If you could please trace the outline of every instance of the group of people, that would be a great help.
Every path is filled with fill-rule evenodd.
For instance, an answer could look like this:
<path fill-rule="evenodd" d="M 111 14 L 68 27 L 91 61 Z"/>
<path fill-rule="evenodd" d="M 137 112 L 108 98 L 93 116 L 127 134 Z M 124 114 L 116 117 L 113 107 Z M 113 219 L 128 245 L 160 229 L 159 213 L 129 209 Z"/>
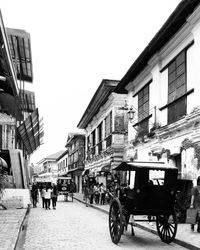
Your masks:
<path fill-rule="evenodd" d="M 99 184 L 100 183 L 94 184 L 92 184 L 88 187 L 86 183 L 84 183 L 83 188 L 84 199 L 87 207 L 90 204 L 94 204 L 92 203 L 104 205 L 105 204 L 105 200 L 107 192 L 105 185 L 103 183 Z"/>
<path fill-rule="evenodd" d="M 50 210 L 51 202 L 52 200 L 52 208 L 55 209 L 56 209 L 56 206 L 58 194 L 58 190 L 56 185 L 55 184 L 51 185 L 43 185 L 39 190 L 36 184 L 33 184 L 31 189 L 31 193 L 33 208 L 37 207 L 37 204 L 39 200 L 39 193 L 42 200 L 42 207 L 46 209 L 46 210 Z"/>
<path fill-rule="evenodd" d="M 120 186 L 118 182 L 114 183 L 112 183 L 108 186 L 106 187 L 103 183 L 99 184 L 100 183 L 92 184 L 90 186 L 85 182 L 83 186 L 83 193 L 84 197 L 83 197 L 87 206 L 90 204 L 104 205 L 104 204 L 108 203 L 108 205 L 114 196 L 118 196 L 119 186 Z"/>

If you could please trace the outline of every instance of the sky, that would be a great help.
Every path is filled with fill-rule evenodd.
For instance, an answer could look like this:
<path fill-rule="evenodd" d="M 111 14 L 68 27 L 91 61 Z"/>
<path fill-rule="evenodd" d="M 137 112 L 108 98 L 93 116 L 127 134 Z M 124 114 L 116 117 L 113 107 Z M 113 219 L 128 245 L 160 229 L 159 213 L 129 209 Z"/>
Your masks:
<path fill-rule="evenodd" d="M 31 163 L 35 164 L 45 157 L 52 154 L 65 149 L 68 133 L 78 131 L 77 126 L 95 92 L 103 79 L 121 80 L 131 66 L 143 50 L 158 31 L 176 7 L 182 1 L 176 0 L 90 0 L 1 0 L 0 5 L 5 27 L 23 29 L 30 33 L 31 41 L 33 68 L 33 84 L 36 100 L 36 105 L 39 109 L 40 118 L 43 118 L 44 124 L 44 144 L 39 147 L 31 156 Z"/>

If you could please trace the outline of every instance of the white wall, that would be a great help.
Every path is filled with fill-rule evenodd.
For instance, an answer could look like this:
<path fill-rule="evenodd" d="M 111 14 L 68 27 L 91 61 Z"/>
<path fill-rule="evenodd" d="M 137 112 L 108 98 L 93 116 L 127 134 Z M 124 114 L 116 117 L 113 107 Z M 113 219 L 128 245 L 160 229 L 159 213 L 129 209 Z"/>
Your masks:
<path fill-rule="evenodd" d="M 31 205 L 30 193 L 29 189 L 5 189 L 3 193 L 2 201 L 3 200 L 10 200 L 21 199 L 22 201 L 23 208 L 29 207 L 28 206 L 30 203 Z"/>

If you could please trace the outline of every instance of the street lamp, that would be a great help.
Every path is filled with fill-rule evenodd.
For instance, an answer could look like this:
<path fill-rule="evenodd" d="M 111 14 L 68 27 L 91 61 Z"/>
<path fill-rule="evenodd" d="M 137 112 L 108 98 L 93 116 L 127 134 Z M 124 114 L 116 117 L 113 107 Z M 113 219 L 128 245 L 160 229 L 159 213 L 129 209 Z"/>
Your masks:
<path fill-rule="evenodd" d="M 133 106 L 131 106 L 128 112 L 127 111 L 129 121 L 132 122 L 134 118 L 135 111 L 133 110 Z"/>

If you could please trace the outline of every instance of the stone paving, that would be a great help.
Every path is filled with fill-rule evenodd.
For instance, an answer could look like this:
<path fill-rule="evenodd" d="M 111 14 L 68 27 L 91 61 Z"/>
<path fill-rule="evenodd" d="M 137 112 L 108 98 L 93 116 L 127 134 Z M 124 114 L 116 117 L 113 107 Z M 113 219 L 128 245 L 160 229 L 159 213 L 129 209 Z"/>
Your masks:
<path fill-rule="evenodd" d="M 15 249 L 15 247 L 22 224 L 27 211 L 27 209 L 10 209 L 8 210 L 0 210 L 0 250 L 11 250 Z"/>
<path fill-rule="evenodd" d="M 176 240 L 175 238 L 174 242 L 188 248 L 189 249 L 196 250 L 200 250 L 200 234 L 195 231 L 193 233 L 190 229 L 190 225 L 188 224 L 178 224 L 177 234 L 176 235 Z M 138 222 L 137 224 L 140 228 L 144 229 L 153 233 L 157 233 L 156 227 L 155 226 L 155 222 L 153 226 L 150 226 L 148 222 Z M 109 205 L 95 205 L 93 204 L 92 206 L 97 209 L 100 210 L 105 213 L 108 213 L 109 209 Z M 74 196 L 78 201 L 83 202 L 83 194 L 77 193 Z"/>
<path fill-rule="evenodd" d="M 58 249 L 70 249 L 66 245 L 74 249 L 109 249 L 109 250 L 122 248 L 123 249 L 129 249 L 130 243 L 132 247 L 138 244 L 139 250 L 141 241 L 148 243 L 149 247 L 140 249 L 156 249 L 156 247 L 162 246 L 162 249 L 166 249 L 167 244 L 161 245 L 156 244 L 163 244 L 156 235 L 144 231 L 137 228 L 134 230 L 141 235 L 137 237 L 134 237 L 134 242 L 129 234 L 123 237 L 117 247 L 111 241 L 108 229 L 108 217 L 109 205 L 93 205 L 93 207 L 103 212 L 102 214 L 91 207 L 87 208 L 81 203 L 76 201 L 76 199 L 83 202 L 81 194 L 75 194 L 74 197 L 76 198 L 74 202 L 58 202 L 57 210 L 52 210 L 46 211 L 40 207 L 36 208 L 32 208 L 28 217 L 28 226 L 25 244 L 23 250 Z M 0 210 L 0 250 L 14 250 L 27 210 L 28 209 L 11 209 L 7 210 Z M 174 247 L 177 249 L 184 249 L 182 246 L 195 250 L 200 249 L 200 235 L 195 232 L 191 233 L 189 225 L 185 224 L 179 224 L 176 240 L 183 244 L 178 248 L 176 244 L 170 244 L 170 249 Z M 151 231 L 155 231 L 153 227 L 150 227 L 148 223 L 140 225 Z M 105 244 L 104 248 L 101 246 L 103 241 Z M 96 221 L 96 217 L 100 219 Z M 147 236 L 147 240 L 143 239 Z M 127 248 L 123 248 L 125 244 Z M 80 215 L 83 219 L 80 220 Z M 88 222 L 91 225 L 88 227 Z M 90 248 L 85 248 L 86 245 Z M 102 217 L 104 221 L 102 224 Z M 97 234 L 99 237 L 95 238 Z"/>
<path fill-rule="evenodd" d="M 146 249 L 150 250 L 163 249 L 184 249 L 183 247 L 173 244 L 168 245 L 160 241 L 158 236 L 140 229 L 137 230 L 137 234 L 133 237 L 130 232 L 120 238 L 121 239 L 118 245 L 113 244 L 110 237 L 108 226 L 108 216 L 106 213 L 102 213 L 90 207 L 87 207 L 83 204 L 74 200 L 74 202 L 63 202 L 61 199 L 57 204 L 57 209 L 46 210 L 40 207 L 31 209 L 28 219 L 28 225 L 24 245 L 22 250 L 66 250 L 70 249 L 75 250 L 117 250 L 121 249 L 125 250 L 132 249 Z"/>

